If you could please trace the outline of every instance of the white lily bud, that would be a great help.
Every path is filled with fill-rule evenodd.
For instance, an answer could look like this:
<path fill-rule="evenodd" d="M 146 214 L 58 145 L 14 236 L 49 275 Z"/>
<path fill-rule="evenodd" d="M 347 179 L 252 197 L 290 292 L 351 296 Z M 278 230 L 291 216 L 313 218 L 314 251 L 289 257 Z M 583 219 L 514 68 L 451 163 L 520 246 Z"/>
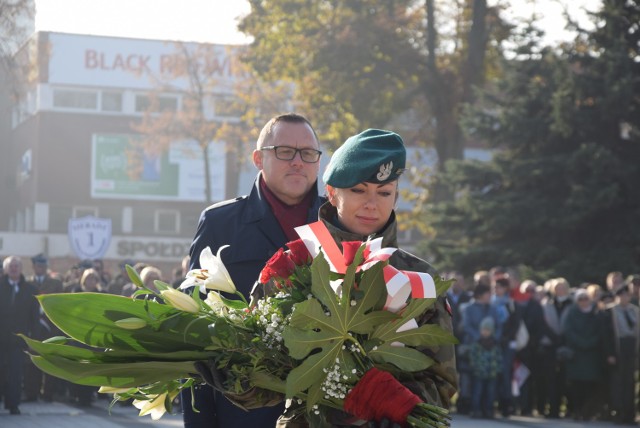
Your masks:
<path fill-rule="evenodd" d="M 101 386 L 98 391 L 100 393 L 110 394 L 125 393 L 130 391 L 136 388 L 122 388 L 107 386 Z"/>
<path fill-rule="evenodd" d="M 183 311 L 193 313 L 197 313 L 200 311 L 200 307 L 198 303 L 190 296 L 186 294 L 171 288 L 159 292 L 164 300 L 173 307 Z"/>
<path fill-rule="evenodd" d="M 114 323 L 119 327 L 125 329 L 131 330 L 135 330 L 140 329 L 148 325 L 145 320 L 135 317 L 130 317 L 132 318 L 127 318 L 115 321 Z"/>

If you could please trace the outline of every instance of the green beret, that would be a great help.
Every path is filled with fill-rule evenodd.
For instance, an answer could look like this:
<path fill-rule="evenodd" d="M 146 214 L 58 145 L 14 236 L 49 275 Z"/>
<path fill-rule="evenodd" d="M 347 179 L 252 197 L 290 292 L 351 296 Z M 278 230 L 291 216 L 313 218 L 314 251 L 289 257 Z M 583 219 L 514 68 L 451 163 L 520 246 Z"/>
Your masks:
<path fill-rule="evenodd" d="M 403 141 L 399 135 L 391 131 L 375 129 L 369 129 L 361 133 L 348 138 L 342 146 L 335 151 L 323 175 L 323 182 L 337 188 L 348 188 L 362 182 L 382 184 L 397 180 L 405 169 L 406 153 Z"/>

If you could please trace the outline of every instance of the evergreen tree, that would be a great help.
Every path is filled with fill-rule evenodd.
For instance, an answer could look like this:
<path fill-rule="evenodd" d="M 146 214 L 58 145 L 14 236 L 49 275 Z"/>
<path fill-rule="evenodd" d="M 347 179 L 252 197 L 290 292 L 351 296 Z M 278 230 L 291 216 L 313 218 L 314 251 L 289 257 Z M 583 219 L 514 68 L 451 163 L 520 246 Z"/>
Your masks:
<path fill-rule="evenodd" d="M 494 159 L 487 163 L 467 161 L 453 162 L 436 178 L 456 192 L 455 200 L 434 205 L 425 219 L 438 235 L 422 248 L 431 254 L 440 268 L 457 268 L 469 273 L 499 264 L 529 266 L 542 280 L 550 276 L 565 276 L 575 285 L 587 280 L 603 284 L 606 273 L 615 269 L 632 274 L 640 270 L 640 167 L 640 69 L 639 40 L 640 0 L 621 2 L 612 0 L 603 2 L 603 8 L 593 16 L 597 23 L 593 32 L 584 32 L 560 52 L 540 47 L 529 39 L 520 45 L 516 58 L 505 64 L 505 76 L 493 90 L 483 92 L 478 107 L 467 111 L 465 127 L 475 138 L 481 138 L 497 150 Z"/>

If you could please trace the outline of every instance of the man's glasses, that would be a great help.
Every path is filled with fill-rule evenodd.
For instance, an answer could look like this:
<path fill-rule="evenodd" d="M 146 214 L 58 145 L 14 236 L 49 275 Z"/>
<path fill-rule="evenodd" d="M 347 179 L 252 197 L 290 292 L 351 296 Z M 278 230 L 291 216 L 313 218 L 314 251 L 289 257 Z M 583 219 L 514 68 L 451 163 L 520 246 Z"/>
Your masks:
<path fill-rule="evenodd" d="M 290 161 L 294 159 L 297 153 L 300 153 L 301 160 L 307 163 L 317 163 L 322 153 L 321 151 L 309 148 L 299 149 L 293 147 L 285 146 L 265 146 L 259 150 L 273 150 L 277 159 L 285 161 Z"/>

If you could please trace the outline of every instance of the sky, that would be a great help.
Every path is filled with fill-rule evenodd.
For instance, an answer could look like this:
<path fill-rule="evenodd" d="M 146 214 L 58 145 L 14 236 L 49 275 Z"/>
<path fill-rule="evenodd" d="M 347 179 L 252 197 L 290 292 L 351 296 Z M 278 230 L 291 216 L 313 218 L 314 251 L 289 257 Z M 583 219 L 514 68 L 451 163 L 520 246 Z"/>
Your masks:
<path fill-rule="evenodd" d="M 225 44 L 248 44 L 251 40 L 236 29 L 238 18 L 251 10 L 246 0 L 36 0 L 36 30 L 140 38 L 205 42 Z M 554 45 L 557 41 L 569 40 L 571 35 L 563 30 L 562 4 L 568 5 L 571 14 L 586 24 L 586 16 L 582 10 L 585 6 L 592 10 L 597 8 L 602 0 L 510 0 L 514 6 L 507 12 L 507 17 L 528 16 L 534 11 L 545 15 L 541 23 L 547 34 L 546 41 Z"/>

